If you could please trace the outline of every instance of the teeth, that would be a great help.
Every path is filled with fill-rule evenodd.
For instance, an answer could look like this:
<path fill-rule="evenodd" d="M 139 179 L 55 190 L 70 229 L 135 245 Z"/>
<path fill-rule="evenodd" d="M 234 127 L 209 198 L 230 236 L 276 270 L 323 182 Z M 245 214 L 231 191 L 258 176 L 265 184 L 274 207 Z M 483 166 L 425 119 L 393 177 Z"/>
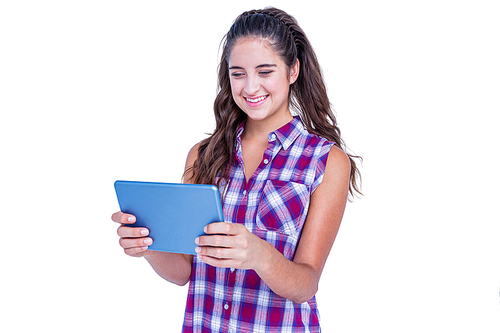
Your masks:
<path fill-rule="evenodd" d="M 265 99 L 268 96 L 263 96 L 255 99 L 247 98 L 246 97 L 247 101 L 248 101 L 252 103 L 256 103 Z"/>

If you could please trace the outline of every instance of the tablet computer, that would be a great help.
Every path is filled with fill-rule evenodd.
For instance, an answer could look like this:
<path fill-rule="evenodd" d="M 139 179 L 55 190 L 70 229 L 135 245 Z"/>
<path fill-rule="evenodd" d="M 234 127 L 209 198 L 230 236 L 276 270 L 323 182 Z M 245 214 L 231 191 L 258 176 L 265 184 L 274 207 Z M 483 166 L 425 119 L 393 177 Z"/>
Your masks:
<path fill-rule="evenodd" d="M 127 181 L 116 181 L 114 185 L 121 212 L 136 215 L 136 222 L 130 226 L 135 227 L 147 227 L 150 232 L 149 237 L 153 238 L 153 244 L 149 246 L 150 250 L 190 254 L 196 255 L 195 249 L 196 247 L 195 238 L 205 234 L 203 230 L 206 225 L 215 222 L 220 222 L 224 220 L 219 192 L 217 187 L 213 185 L 162 183 Z"/>

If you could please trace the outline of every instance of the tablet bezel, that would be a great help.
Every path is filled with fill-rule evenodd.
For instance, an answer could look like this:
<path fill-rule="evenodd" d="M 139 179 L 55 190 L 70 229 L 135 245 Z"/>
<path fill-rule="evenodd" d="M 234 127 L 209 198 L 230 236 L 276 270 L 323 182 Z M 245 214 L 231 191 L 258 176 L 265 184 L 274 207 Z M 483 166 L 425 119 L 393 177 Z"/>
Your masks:
<path fill-rule="evenodd" d="M 114 183 L 115 190 L 121 211 L 136 216 L 137 220 L 131 227 L 143 227 L 148 228 L 150 232 L 149 237 L 153 238 L 153 243 L 148 249 L 158 251 L 189 254 L 196 255 L 196 249 L 195 238 L 204 234 L 203 229 L 207 224 L 224 221 L 220 196 L 217 186 L 211 185 L 128 181 L 119 180 Z"/>

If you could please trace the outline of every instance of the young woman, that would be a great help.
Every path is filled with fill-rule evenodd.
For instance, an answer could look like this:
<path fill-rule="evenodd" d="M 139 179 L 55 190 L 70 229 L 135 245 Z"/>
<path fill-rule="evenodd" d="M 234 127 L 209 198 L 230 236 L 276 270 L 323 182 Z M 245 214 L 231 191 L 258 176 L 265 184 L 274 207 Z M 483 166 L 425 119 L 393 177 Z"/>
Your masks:
<path fill-rule="evenodd" d="M 118 230 L 121 245 L 127 255 L 144 257 L 159 275 L 171 282 L 181 285 L 190 282 L 184 322 L 184 332 L 320 332 L 319 316 L 314 295 L 325 263 L 340 225 L 348 195 L 358 191 L 356 180 L 358 171 L 353 156 L 347 154 L 328 99 L 320 68 L 310 43 L 296 21 L 283 11 L 274 8 L 245 12 L 237 18 L 226 36 L 219 71 L 219 91 L 214 104 L 216 127 L 214 133 L 191 149 L 186 161 L 185 182 L 215 184 L 220 188 L 225 220 L 206 226 L 205 235 L 196 239 L 198 256 L 149 251 L 147 246 L 153 243 L 146 229 L 122 225 L 135 221 L 135 217 L 121 212 L 115 213 L 111 219 L 122 224 Z"/>

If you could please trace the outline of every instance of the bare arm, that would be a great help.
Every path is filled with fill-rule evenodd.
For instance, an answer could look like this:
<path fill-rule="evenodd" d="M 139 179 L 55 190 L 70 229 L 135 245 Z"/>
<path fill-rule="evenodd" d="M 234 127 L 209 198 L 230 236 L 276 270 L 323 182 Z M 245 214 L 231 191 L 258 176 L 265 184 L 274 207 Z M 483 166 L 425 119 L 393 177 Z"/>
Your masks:
<path fill-rule="evenodd" d="M 126 254 L 135 257 L 144 257 L 150 264 L 157 274 L 168 281 L 178 285 L 185 285 L 189 280 L 191 275 L 193 259 L 192 255 L 172 253 L 147 250 L 148 246 L 152 244 L 152 239 L 148 237 L 149 233 L 148 229 L 144 228 L 132 227 L 135 221 L 135 217 L 129 214 L 125 214 L 120 211 L 112 215 L 112 220 L 122 225 L 116 230 L 120 237 L 120 245 L 123 247 Z M 192 165 L 196 159 L 197 155 L 197 145 L 190 150 L 186 163 L 186 169 Z"/>
<path fill-rule="evenodd" d="M 308 216 L 296 252 L 293 263 L 283 258 L 279 260 L 277 254 L 272 255 L 279 265 L 268 265 L 272 261 L 267 261 L 268 267 L 263 269 L 261 278 L 269 285 L 272 290 L 281 295 L 286 294 L 298 303 L 309 300 L 317 291 L 320 277 L 341 223 L 347 199 L 349 182 L 350 164 L 346 156 L 340 149 L 333 147 L 329 155 L 323 181 L 312 195 Z"/>
<path fill-rule="evenodd" d="M 316 293 L 323 268 L 340 226 L 347 199 L 348 191 L 350 166 L 348 158 L 340 149 L 333 147 L 330 152 L 323 181 L 312 195 L 309 211 L 293 262 L 287 259 L 271 245 L 265 241 L 250 233 L 243 225 L 224 223 L 214 223 L 207 227 L 207 234 L 229 234 L 225 236 L 216 235 L 200 237 L 197 241 L 200 246 L 198 250 L 202 260 L 211 265 L 222 267 L 233 267 L 243 269 L 254 269 L 268 286 L 277 294 L 298 303 L 308 301 Z"/>

